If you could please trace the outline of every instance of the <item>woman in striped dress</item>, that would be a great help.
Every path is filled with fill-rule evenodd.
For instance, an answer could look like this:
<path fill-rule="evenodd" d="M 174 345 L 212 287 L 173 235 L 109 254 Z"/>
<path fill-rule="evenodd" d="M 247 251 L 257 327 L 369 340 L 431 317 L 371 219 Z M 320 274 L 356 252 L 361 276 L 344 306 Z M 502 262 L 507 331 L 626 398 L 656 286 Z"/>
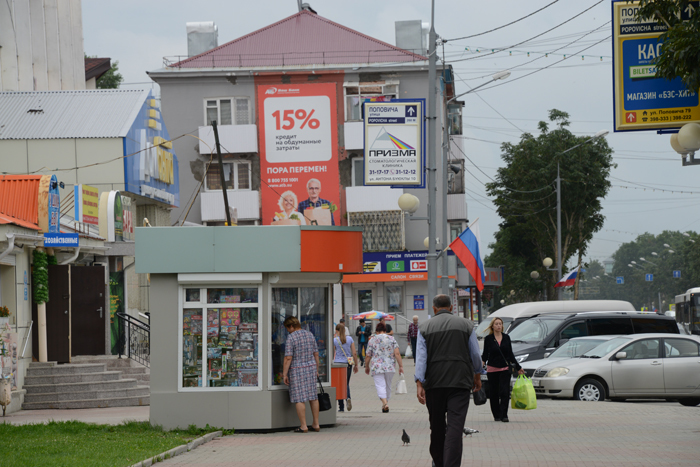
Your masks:
<path fill-rule="evenodd" d="M 289 333 L 285 345 L 285 355 L 283 371 L 284 384 L 289 385 L 290 401 L 295 404 L 300 426 L 293 431 L 297 433 L 307 433 L 306 413 L 305 402 L 309 401 L 313 418 L 312 430 L 320 432 L 319 417 L 319 403 L 317 399 L 317 372 L 319 364 L 319 355 L 315 339 L 312 333 L 302 329 L 299 320 L 293 316 L 288 316 L 283 323 Z"/>

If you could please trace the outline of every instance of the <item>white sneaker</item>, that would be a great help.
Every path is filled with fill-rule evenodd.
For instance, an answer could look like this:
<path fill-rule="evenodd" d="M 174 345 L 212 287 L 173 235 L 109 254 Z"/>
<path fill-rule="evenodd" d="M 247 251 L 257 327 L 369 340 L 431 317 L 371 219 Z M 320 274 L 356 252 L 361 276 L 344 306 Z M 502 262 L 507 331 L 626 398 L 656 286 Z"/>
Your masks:
<path fill-rule="evenodd" d="M 351 399 L 347 399 L 347 410 L 350 411 L 352 410 L 352 404 Z"/>

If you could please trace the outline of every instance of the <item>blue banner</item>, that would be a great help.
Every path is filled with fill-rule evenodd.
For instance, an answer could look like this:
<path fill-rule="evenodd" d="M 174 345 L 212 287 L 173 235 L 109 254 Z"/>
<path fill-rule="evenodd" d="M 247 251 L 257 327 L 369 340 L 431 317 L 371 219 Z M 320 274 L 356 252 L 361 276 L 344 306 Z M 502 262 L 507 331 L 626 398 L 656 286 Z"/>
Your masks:
<path fill-rule="evenodd" d="M 79 247 L 79 234 L 75 233 L 74 234 L 66 233 L 44 233 L 44 247 Z"/>

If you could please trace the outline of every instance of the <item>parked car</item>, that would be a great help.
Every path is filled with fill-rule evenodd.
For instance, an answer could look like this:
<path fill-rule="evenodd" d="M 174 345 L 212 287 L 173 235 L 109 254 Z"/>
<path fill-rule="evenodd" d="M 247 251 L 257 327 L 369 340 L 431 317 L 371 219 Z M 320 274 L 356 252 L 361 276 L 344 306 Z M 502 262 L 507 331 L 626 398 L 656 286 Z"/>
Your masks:
<path fill-rule="evenodd" d="M 634 312 L 587 312 L 570 314 L 551 314 L 536 316 L 524 321 L 508 332 L 513 348 L 514 354 L 519 363 L 535 359 L 543 359 L 545 352 L 552 352 L 561 345 L 575 337 L 607 335 L 626 335 L 653 332 L 679 334 L 678 328 L 673 318 L 656 314 L 646 314 Z"/>
<path fill-rule="evenodd" d="M 537 369 L 554 361 L 579 357 L 590 350 L 605 342 L 619 336 L 615 335 L 609 335 L 605 336 L 589 336 L 574 338 L 563 344 L 551 353 L 546 352 L 543 359 L 531 360 L 521 363 L 521 366 L 525 372 L 526 376 L 531 377 Z"/>
<path fill-rule="evenodd" d="M 536 393 L 555 398 L 572 398 L 585 401 L 602 401 L 608 398 L 614 400 L 658 398 L 677 401 L 686 406 L 697 406 L 700 402 L 700 337 L 673 335 L 666 333 L 648 333 L 613 338 L 588 351 L 578 358 L 553 361 L 539 367 L 534 373 L 532 380 Z"/>

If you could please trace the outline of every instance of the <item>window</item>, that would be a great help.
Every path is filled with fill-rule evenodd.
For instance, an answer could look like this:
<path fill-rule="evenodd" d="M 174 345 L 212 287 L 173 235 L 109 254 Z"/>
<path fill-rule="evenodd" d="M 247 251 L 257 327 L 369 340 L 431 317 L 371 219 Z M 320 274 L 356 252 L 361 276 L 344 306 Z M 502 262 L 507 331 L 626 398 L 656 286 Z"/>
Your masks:
<path fill-rule="evenodd" d="M 560 339 L 570 339 L 578 337 L 587 336 L 588 334 L 587 327 L 585 322 L 576 322 L 570 324 L 563 329 L 560 334 Z"/>
<path fill-rule="evenodd" d="M 450 229 L 450 243 L 456 239 L 462 232 L 464 230 L 462 222 L 451 222 L 449 223 Z"/>
<path fill-rule="evenodd" d="M 328 382 L 328 361 L 326 347 L 328 328 L 329 302 L 329 291 L 327 287 L 285 287 L 285 288 L 272 288 L 271 340 L 272 352 L 271 380 L 273 385 L 284 386 L 282 377 L 285 353 L 285 342 L 289 334 L 283 324 L 287 316 L 296 316 L 299 320 L 303 329 L 312 333 L 316 339 L 319 355 L 319 376 L 322 382 Z"/>
<path fill-rule="evenodd" d="M 347 121 L 362 119 L 361 108 L 364 101 L 386 102 L 398 98 L 398 81 L 377 81 L 379 82 L 356 83 L 345 83 L 346 117 Z"/>
<path fill-rule="evenodd" d="M 250 99 L 246 97 L 236 97 L 234 98 L 227 98 L 209 99 L 205 100 L 205 125 L 211 125 L 213 121 L 217 121 L 217 125 L 239 125 L 250 124 Z"/>
<path fill-rule="evenodd" d="M 181 388 L 222 388 L 240 387 L 259 388 L 258 342 L 259 314 L 258 302 L 259 290 L 257 286 L 229 288 L 199 288 L 189 287 L 183 289 L 184 305 L 182 311 Z"/>
<path fill-rule="evenodd" d="M 373 306 L 372 289 L 366 290 L 358 290 L 358 313 L 368 312 L 373 310 Z"/>
<path fill-rule="evenodd" d="M 239 191 L 251 189 L 251 165 L 249 161 L 236 161 L 232 162 L 223 162 L 225 182 L 226 180 L 227 190 L 235 190 Z M 220 165 L 213 161 L 209 166 L 206 177 L 206 190 L 221 190 Z"/>
<path fill-rule="evenodd" d="M 678 333 L 678 329 L 674 320 L 668 319 L 640 318 L 632 318 L 635 333 Z"/>
<path fill-rule="evenodd" d="M 629 318 L 598 318 L 589 320 L 591 332 L 591 335 L 600 335 L 633 334 L 633 330 L 631 322 Z"/>
<path fill-rule="evenodd" d="M 448 177 L 448 194 L 465 194 L 464 177 L 465 172 L 463 159 L 449 161 L 449 164 L 447 173 Z"/>
<path fill-rule="evenodd" d="M 403 314 L 403 286 L 386 286 L 387 304 L 387 312 L 393 314 Z M 402 264 L 400 270 L 403 271 L 404 269 Z M 392 264 L 392 261 L 387 264 Z M 388 268 L 391 266 L 387 266 Z"/>
<path fill-rule="evenodd" d="M 619 350 L 627 353 L 626 359 L 644 359 L 659 358 L 659 339 L 643 339 L 635 342 Z"/>
<path fill-rule="evenodd" d="M 698 343 L 687 339 L 669 339 L 664 339 L 665 347 L 665 357 L 668 358 L 696 357 L 700 356 L 699 347 Z"/>
<path fill-rule="evenodd" d="M 364 159 L 361 157 L 356 157 L 351 159 L 352 167 L 352 186 L 364 186 Z"/>

